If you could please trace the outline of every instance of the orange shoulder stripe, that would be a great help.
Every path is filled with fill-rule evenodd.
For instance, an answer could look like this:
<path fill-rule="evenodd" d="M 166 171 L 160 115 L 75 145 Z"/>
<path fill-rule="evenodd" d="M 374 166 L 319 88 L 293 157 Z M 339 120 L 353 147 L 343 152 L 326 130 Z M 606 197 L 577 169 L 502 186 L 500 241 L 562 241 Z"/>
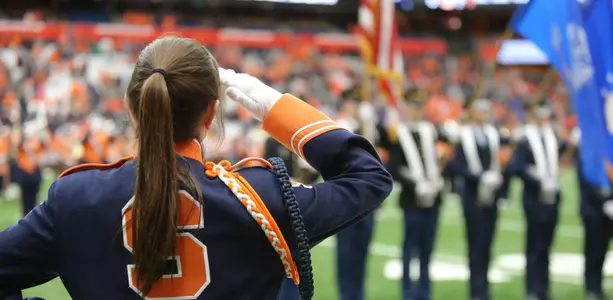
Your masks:
<path fill-rule="evenodd" d="M 61 173 L 58 177 L 58 179 L 71 174 L 82 171 L 93 169 L 103 170 L 107 170 L 120 167 L 128 161 L 134 159 L 134 156 L 129 156 L 120 159 L 115 162 L 107 164 L 93 163 L 88 163 L 75 166 L 67 169 Z"/>
<path fill-rule="evenodd" d="M 290 94 L 284 94 L 273 106 L 266 116 L 263 121 L 263 129 L 288 149 L 300 156 L 303 157 L 303 147 L 312 139 L 324 133 L 337 129 L 344 129 L 324 114 L 300 99 Z"/>

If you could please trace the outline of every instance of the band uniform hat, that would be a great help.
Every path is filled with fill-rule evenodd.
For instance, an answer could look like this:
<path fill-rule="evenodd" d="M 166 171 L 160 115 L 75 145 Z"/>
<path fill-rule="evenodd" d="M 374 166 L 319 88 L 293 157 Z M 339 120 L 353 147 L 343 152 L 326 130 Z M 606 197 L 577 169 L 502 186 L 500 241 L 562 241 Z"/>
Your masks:
<path fill-rule="evenodd" d="M 469 109 L 479 111 L 490 111 L 492 106 L 490 100 L 485 98 L 477 98 L 469 103 L 468 106 Z"/>
<path fill-rule="evenodd" d="M 538 103 L 536 109 L 535 113 L 538 117 L 543 118 L 549 118 L 553 115 L 553 110 L 551 106 L 547 100 L 545 99 L 544 99 Z"/>
<path fill-rule="evenodd" d="M 353 101 L 360 102 L 362 97 L 361 92 L 359 86 L 355 86 L 345 90 L 341 93 L 341 100 L 344 101 Z"/>
<path fill-rule="evenodd" d="M 424 101 L 424 96 L 423 98 L 419 90 L 415 88 L 409 88 L 404 92 L 403 97 L 404 101 L 408 104 L 421 105 L 423 105 Z"/>
<path fill-rule="evenodd" d="M 549 102 L 546 98 L 542 98 L 535 102 L 528 102 L 524 103 L 524 108 L 527 112 L 531 112 L 532 113 L 538 117 L 543 118 L 549 118 L 553 114 L 553 110 Z"/>
<path fill-rule="evenodd" d="M 522 103 L 523 109 L 527 112 L 532 112 L 534 109 L 536 105 L 536 103 L 529 101 L 525 101 Z"/>

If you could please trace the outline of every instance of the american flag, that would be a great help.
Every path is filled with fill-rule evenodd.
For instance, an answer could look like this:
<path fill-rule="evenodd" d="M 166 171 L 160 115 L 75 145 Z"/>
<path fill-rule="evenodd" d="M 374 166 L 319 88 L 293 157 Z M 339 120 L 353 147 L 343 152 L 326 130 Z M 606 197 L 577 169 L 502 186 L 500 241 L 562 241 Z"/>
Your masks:
<path fill-rule="evenodd" d="M 398 43 L 399 39 L 398 34 L 395 10 L 395 0 L 362 0 L 358 14 L 359 23 L 356 29 L 356 33 L 358 38 L 361 54 L 365 62 L 367 75 L 375 77 L 377 81 L 380 92 L 385 96 L 390 104 L 397 106 L 399 103 L 398 99 L 401 94 L 402 76 L 404 69 L 402 53 Z"/>

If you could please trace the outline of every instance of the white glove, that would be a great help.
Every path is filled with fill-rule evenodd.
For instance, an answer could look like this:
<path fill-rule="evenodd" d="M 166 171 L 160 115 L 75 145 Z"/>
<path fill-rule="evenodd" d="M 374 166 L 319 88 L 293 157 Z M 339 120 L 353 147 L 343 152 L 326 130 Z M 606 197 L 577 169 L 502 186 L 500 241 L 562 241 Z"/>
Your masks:
<path fill-rule="evenodd" d="M 554 178 L 544 178 L 541 182 L 541 200 L 546 204 L 551 204 L 555 203 L 557 196 L 556 198 L 559 188 L 557 178 L 553 177 Z"/>
<path fill-rule="evenodd" d="M 531 166 L 529 166 L 526 171 L 527 171 L 528 175 L 532 177 L 537 180 L 541 180 L 542 176 L 538 169 L 533 165 Z"/>
<path fill-rule="evenodd" d="M 512 131 L 511 136 L 513 141 L 517 142 L 522 140 L 525 135 L 525 129 L 521 127 L 519 127 Z"/>
<path fill-rule="evenodd" d="M 494 204 L 494 199 L 496 191 L 502 182 L 502 176 L 498 172 L 492 171 L 485 171 L 481 176 L 477 194 L 478 203 L 484 206 L 490 206 Z"/>
<path fill-rule="evenodd" d="M 551 193 L 553 192 L 557 192 L 559 188 L 557 180 L 557 178 L 546 178 L 541 181 L 541 188 L 543 192 L 547 192 Z"/>
<path fill-rule="evenodd" d="M 581 138 L 581 132 L 579 128 L 577 127 L 575 127 L 571 132 L 569 139 L 570 144 L 574 146 L 578 146 Z"/>
<path fill-rule="evenodd" d="M 227 87 L 225 91 L 226 95 L 231 99 L 236 102 L 247 110 L 257 119 L 262 121 L 277 101 L 281 98 L 282 94 L 274 89 L 263 83 L 255 77 L 243 73 L 237 74 L 234 70 L 219 68 L 219 73 L 222 86 Z"/>
<path fill-rule="evenodd" d="M 495 188 L 492 186 L 486 184 L 482 181 L 479 185 L 478 187 L 477 194 L 477 203 L 483 206 L 491 206 L 494 204 Z"/>
<path fill-rule="evenodd" d="M 494 171 L 488 171 L 484 172 L 481 178 L 482 183 L 494 189 L 499 187 L 502 182 L 502 178 L 500 174 Z"/>
<path fill-rule="evenodd" d="M 431 181 L 434 188 L 437 192 L 441 191 L 443 189 L 445 182 L 443 178 L 439 178 L 432 181 Z"/>
<path fill-rule="evenodd" d="M 434 204 L 436 195 L 438 191 L 434 185 L 429 181 L 421 181 L 416 184 L 416 189 L 417 203 L 422 207 L 430 207 Z"/>
<path fill-rule="evenodd" d="M 416 184 L 416 190 L 415 190 L 418 197 L 421 197 L 427 195 L 431 193 L 431 187 L 428 182 L 421 182 Z"/>
<path fill-rule="evenodd" d="M 417 179 L 408 167 L 400 167 L 399 171 L 400 175 L 401 176 L 405 179 L 412 181 L 418 181 L 415 179 Z"/>
<path fill-rule="evenodd" d="M 608 200 L 604 202 L 603 205 L 602 209 L 604 214 L 611 219 L 613 219 L 613 200 Z"/>

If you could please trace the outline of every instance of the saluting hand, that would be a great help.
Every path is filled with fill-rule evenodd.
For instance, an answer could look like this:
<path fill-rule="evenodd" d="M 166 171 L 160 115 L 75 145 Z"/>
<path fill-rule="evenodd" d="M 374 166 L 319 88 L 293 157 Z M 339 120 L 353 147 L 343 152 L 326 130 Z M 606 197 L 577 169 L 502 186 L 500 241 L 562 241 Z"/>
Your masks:
<path fill-rule="evenodd" d="M 262 121 L 276 102 L 281 98 L 282 94 L 254 77 L 243 73 L 236 73 L 235 70 L 219 68 L 219 74 L 222 85 L 226 88 L 225 92 L 228 97 L 243 107 L 253 115 L 257 119 Z"/>

